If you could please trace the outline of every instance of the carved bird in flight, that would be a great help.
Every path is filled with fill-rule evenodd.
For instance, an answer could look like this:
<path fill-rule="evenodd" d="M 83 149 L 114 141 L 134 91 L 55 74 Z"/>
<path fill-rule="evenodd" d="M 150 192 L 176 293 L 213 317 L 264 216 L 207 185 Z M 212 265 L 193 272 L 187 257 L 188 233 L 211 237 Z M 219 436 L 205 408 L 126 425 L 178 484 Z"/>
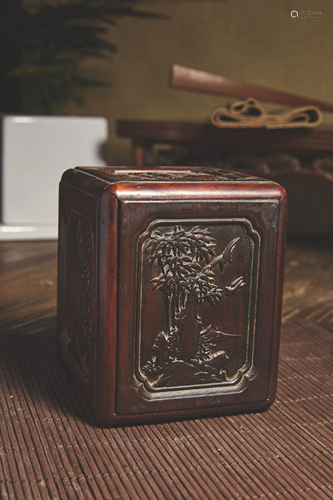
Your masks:
<path fill-rule="evenodd" d="M 246 284 L 243 280 L 243 276 L 240 276 L 240 277 L 233 281 L 230 285 L 226 286 L 225 285 L 226 294 L 228 295 L 235 294 L 239 291 L 241 287 L 245 286 Z"/>

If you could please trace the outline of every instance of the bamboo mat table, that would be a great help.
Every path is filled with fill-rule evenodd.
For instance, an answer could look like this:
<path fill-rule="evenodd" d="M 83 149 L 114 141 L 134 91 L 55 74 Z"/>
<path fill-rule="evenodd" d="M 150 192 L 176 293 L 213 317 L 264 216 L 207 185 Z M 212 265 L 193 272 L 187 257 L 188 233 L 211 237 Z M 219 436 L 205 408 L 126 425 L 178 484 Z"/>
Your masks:
<path fill-rule="evenodd" d="M 206 499 L 333 499 L 333 379 L 332 375 L 333 341 L 333 246 L 331 241 L 308 243 L 290 242 L 287 249 L 284 310 L 277 401 L 267 412 L 152 425 L 117 428 L 104 428 L 72 389 L 57 362 L 55 352 L 56 246 L 55 242 L 0 243 L 1 326 L 0 345 L 0 498 L 17 499 Z"/>

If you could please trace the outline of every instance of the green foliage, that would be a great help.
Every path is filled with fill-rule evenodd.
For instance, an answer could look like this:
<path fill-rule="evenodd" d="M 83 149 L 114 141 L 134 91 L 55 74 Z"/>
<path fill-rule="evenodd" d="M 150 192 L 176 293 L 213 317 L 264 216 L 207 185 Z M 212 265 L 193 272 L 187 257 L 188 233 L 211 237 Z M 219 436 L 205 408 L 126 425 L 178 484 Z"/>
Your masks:
<path fill-rule="evenodd" d="M 80 93 L 80 88 L 94 86 L 108 86 L 108 82 L 84 78 L 80 72 L 80 65 L 85 58 L 104 59 L 117 52 L 117 46 L 105 38 L 110 26 L 116 26 L 120 20 L 128 17 L 146 19 L 167 19 L 163 15 L 139 9 L 140 0 L 37 0 L 18 9 L 15 15 L 8 16 L 8 23 L 1 23 L 3 46 L 4 51 L 10 51 L 14 45 L 21 48 L 22 54 L 21 62 L 3 73 L 0 78 L 9 80 L 12 85 L 19 85 L 22 96 L 22 111 L 31 114 L 51 114 L 59 112 L 70 100 L 82 105 L 84 101 Z M 5 0 L 8 4 L 8 10 L 12 9 L 10 3 L 18 0 Z"/>

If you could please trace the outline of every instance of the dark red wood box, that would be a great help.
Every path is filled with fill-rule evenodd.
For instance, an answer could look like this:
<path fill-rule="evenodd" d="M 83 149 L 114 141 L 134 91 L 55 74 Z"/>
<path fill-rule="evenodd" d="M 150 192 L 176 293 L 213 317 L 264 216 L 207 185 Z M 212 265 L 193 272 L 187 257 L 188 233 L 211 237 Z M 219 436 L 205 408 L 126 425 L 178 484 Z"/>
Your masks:
<path fill-rule="evenodd" d="M 107 168 L 78 168 L 65 172 L 60 185 L 59 282 L 58 316 L 60 352 L 70 379 L 103 422 L 114 425 L 141 422 L 151 422 L 263 410 L 273 402 L 276 391 L 286 216 L 286 197 L 284 189 L 271 181 L 212 168 L 155 168 L 137 170 L 111 167 Z"/>

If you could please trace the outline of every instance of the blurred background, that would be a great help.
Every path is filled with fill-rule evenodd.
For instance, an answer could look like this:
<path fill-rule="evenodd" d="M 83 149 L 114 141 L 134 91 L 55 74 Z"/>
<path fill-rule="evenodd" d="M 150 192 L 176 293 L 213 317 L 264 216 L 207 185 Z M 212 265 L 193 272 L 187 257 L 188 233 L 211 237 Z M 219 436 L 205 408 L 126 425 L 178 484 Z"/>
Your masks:
<path fill-rule="evenodd" d="M 1 17 L 1 54 L 0 111 L 5 113 L 104 116 L 109 122 L 108 163 L 112 165 L 127 165 L 131 161 L 129 140 L 117 138 L 115 130 L 115 119 L 207 121 L 213 109 L 231 100 L 222 96 L 182 91 L 168 87 L 170 67 L 175 63 L 235 79 L 326 101 L 333 103 L 332 94 L 333 63 L 332 56 L 332 22 L 333 8 L 330 0 L 282 0 L 278 1 L 256 0 L 55 0 L 3 0 L 8 13 Z M 291 10 L 323 12 L 321 18 L 291 18 Z M 333 123 L 332 115 L 324 114 L 324 124 Z M 267 105 L 267 110 L 277 106 Z"/>
<path fill-rule="evenodd" d="M 0 110 L 5 118 L 10 115 L 48 118 L 71 117 L 100 117 L 94 148 L 95 160 L 79 158 L 81 136 L 77 133 L 76 150 L 70 154 L 65 151 L 60 140 L 52 136 L 54 151 L 47 145 L 43 158 L 27 160 L 29 155 L 40 153 L 46 141 L 37 131 L 33 142 L 22 132 L 28 142 L 24 147 L 15 137 L 9 146 L 2 142 L 2 160 L 6 149 L 22 151 L 23 159 L 7 167 L 2 161 L 2 213 L 5 198 L 23 214 L 27 212 L 22 193 L 29 193 L 31 205 L 45 217 L 37 221 L 31 216 L 30 229 L 48 223 L 52 226 L 43 238 L 57 238 L 57 193 L 61 172 L 76 165 L 90 164 L 128 165 L 132 163 L 131 138 L 117 136 L 117 119 L 181 122 L 199 125 L 199 138 L 203 126 L 214 128 L 208 121 L 213 110 L 232 101 L 232 97 L 170 88 L 169 83 L 171 65 L 177 64 L 242 81 L 333 103 L 332 84 L 333 79 L 332 34 L 333 6 L 330 0 L 122 0 L 2 0 L 4 16 L 0 16 L 1 55 L 0 76 Z M 287 249 L 284 319 L 307 317 L 323 322 L 331 322 L 333 298 L 332 232 L 333 228 L 333 114 L 325 113 L 323 124 L 309 132 L 303 129 L 301 145 L 296 152 L 283 146 L 299 131 L 285 131 L 285 142 L 277 143 L 274 151 L 264 152 L 270 157 L 263 174 L 282 182 L 273 172 L 285 169 L 291 179 L 288 188 L 290 207 L 289 228 L 292 232 Z M 3 305 L 3 328 L 9 330 L 15 326 L 10 308 L 21 302 L 28 322 L 39 321 L 41 308 L 51 323 L 55 321 L 56 269 L 56 243 L 8 243 L 1 245 L 2 267 L 11 272 L 3 276 L 3 282 L 8 287 L 7 300 Z M 25 301 L 30 300 L 32 270 L 35 286 L 34 308 L 26 310 Z M 18 301 L 16 279 L 29 283 Z M 45 221 L 46 209 L 39 205 L 41 198 L 46 208 L 52 203 L 53 217 Z M 14 169 L 10 187 L 6 188 L 6 168 L 10 172 Z M 224 130 L 217 129 L 223 151 Z M 267 111 L 277 109 L 277 104 L 265 103 Z M 22 271 L 16 276 L 17 262 L 22 262 Z M 149 133 L 154 139 L 155 127 L 153 122 Z M 1 233 L 6 240 L 16 234 Z M 238 140 L 235 147 L 242 150 L 242 141 Z M 64 154 L 57 163 L 57 151 Z M 69 138 L 61 124 L 62 135 Z M 29 186 L 24 179 L 31 174 Z M 16 213 L 15 225 L 21 223 Z M 265 147 L 265 139 L 260 139 L 261 146 Z M 29 233 L 20 238 L 29 240 Z M 290 16 L 296 9 L 298 17 Z M 302 12 L 314 13 L 303 17 Z M 236 168 L 249 165 L 247 161 Z M 262 154 L 255 145 L 255 153 Z M 53 174 L 51 182 L 47 170 Z M 26 268 L 26 279 L 21 276 Z M 54 161 L 48 166 L 48 157 Z"/>

